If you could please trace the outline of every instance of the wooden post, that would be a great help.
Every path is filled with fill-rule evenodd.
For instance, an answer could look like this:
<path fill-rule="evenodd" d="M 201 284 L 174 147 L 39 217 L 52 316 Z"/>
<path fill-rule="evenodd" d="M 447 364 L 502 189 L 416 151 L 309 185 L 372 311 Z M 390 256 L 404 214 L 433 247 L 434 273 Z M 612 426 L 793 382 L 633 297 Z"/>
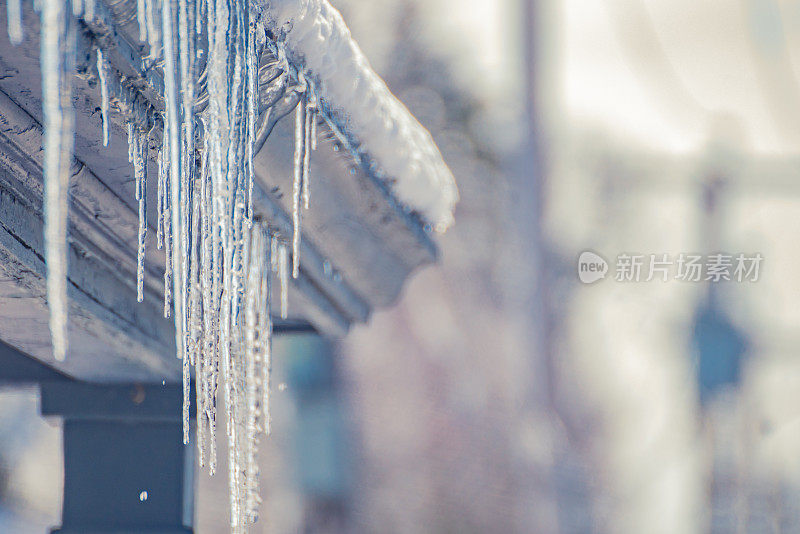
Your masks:
<path fill-rule="evenodd" d="M 61 534 L 157 534 L 189 534 L 193 533 L 194 447 L 182 444 L 181 385 L 117 385 L 101 386 L 69 381 L 41 384 L 41 413 L 46 416 L 63 417 L 64 479 L 64 496 L 61 527 L 52 531 Z"/>

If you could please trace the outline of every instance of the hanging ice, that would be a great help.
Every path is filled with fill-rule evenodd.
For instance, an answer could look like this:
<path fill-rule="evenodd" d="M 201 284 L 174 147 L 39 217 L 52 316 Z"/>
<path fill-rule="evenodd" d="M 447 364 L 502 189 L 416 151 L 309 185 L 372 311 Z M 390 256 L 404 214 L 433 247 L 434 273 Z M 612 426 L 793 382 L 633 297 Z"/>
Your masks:
<path fill-rule="evenodd" d="M 140 91 L 140 85 L 113 68 L 98 45 L 95 63 L 100 87 L 103 145 L 108 145 L 111 101 L 126 121 L 139 215 L 136 279 L 138 301 L 144 300 L 147 229 L 147 187 L 150 141 L 157 145 L 156 243 L 165 250 L 164 316 L 174 318 L 177 355 L 182 359 L 184 440 L 189 441 L 190 375 L 196 378 L 197 445 L 200 460 L 213 474 L 217 464 L 217 407 L 224 399 L 232 530 L 242 533 L 257 516 L 258 499 L 256 454 L 259 433 L 270 433 L 271 305 L 273 275 L 280 283 L 279 317 L 287 319 L 290 277 L 299 278 L 303 212 L 309 208 L 311 192 L 311 152 L 317 147 L 317 126 L 326 122 L 359 163 L 362 156 L 353 148 L 367 131 L 377 134 L 370 147 L 396 181 L 395 193 L 440 227 L 449 224 L 456 195 L 452 180 L 429 136 L 395 99 L 368 66 L 336 11 L 324 0 L 169 0 L 137 0 L 135 12 L 141 48 L 148 51 L 141 67 L 156 70 L 163 80 L 163 102 L 156 108 Z M 77 18 L 95 19 L 95 0 L 36 0 L 41 16 L 41 57 L 45 134 L 45 248 L 50 326 L 55 358 L 62 360 L 67 350 L 67 211 L 73 132 L 71 91 Z M 256 216 L 254 158 L 277 120 L 295 109 L 295 140 L 292 179 L 292 227 L 278 232 Z M 9 40 L 22 40 L 20 0 L 7 1 Z M 350 104 L 345 125 L 333 124 L 329 96 Z M 315 84 L 328 73 L 333 64 L 340 79 L 324 85 L 325 99 Z M 80 30 L 98 44 L 107 42 L 87 25 Z M 290 47 L 292 56 L 305 58 L 301 69 L 288 60 Z M 341 276 L 326 262 L 323 270 L 335 280 Z M 414 176 L 421 163 L 429 172 Z"/>
<path fill-rule="evenodd" d="M 18 44 L 22 42 L 23 36 L 21 4 L 21 0 L 7 0 L 7 22 L 9 39 L 12 44 Z"/>
<path fill-rule="evenodd" d="M 200 381 L 198 404 L 199 436 L 213 441 L 218 374 L 222 371 L 229 407 L 228 428 L 235 442 L 237 409 L 253 405 L 252 399 L 243 405 L 236 397 L 240 390 L 232 384 L 238 374 L 252 367 L 254 357 L 268 362 L 270 322 L 263 310 L 254 322 L 253 310 L 242 312 L 244 295 L 257 304 L 268 298 L 273 259 L 269 259 L 273 241 L 261 224 L 252 225 L 253 157 L 257 111 L 257 55 L 256 28 L 244 1 L 229 5 L 181 0 L 177 3 L 137 0 L 140 39 L 151 43 L 151 57 L 163 48 L 166 109 L 163 120 L 135 98 L 123 102 L 127 117 L 129 160 L 133 164 L 140 221 L 137 248 L 137 299 L 144 299 L 144 263 L 147 229 L 146 213 L 148 148 L 152 123 L 160 122 L 163 142 L 158 154 L 158 207 L 157 238 L 159 246 L 166 248 L 165 291 L 165 315 L 172 315 L 176 322 L 176 340 L 187 384 L 192 364 Z M 65 75 L 71 68 L 71 45 L 75 24 L 69 12 L 94 17 L 92 2 L 42 0 L 42 63 L 46 125 L 47 250 L 54 353 L 61 359 L 66 350 L 66 212 L 69 154 L 71 150 L 70 77 Z M 108 144 L 110 91 L 107 66 L 102 49 L 96 49 L 96 63 L 100 89 L 104 144 Z M 203 127 L 202 165 L 197 173 L 194 156 L 195 103 L 199 88 L 207 93 L 210 103 L 200 117 Z M 236 525 L 254 514 L 252 488 L 232 491 L 249 497 L 233 501 Z M 12 40 L 22 35 L 17 1 L 8 5 Z M 208 43 L 206 56 L 195 52 L 205 30 Z M 259 390 L 258 409 L 265 410 L 269 393 Z M 266 384 L 268 365 L 261 365 L 256 375 Z M 260 272 L 264 273 L 258 289 L 247 288 Z M 196 61 L 204 57 L 201 73 Z M 213 445 L 209 462 L 215 463 Z M 266 419 L 258 426 L 267 431 Z M 160 4 L 160 24 L 155 16 Z M 233 32 L 227 25 L 233 19 Z"/>
<path fill-rule="evenodd" d="M 293 278 L 299 277 L 300 253 L 301 227 L 301 193 L 303 186 L 303 177 L 304 173 L 303 166 L 305 158 L 305 136 L 306 114 L 306 106 L 302 98 L 295 109 L 295 138 L 293 184 L 292 199 L 293 232 L 292 249 L 292 274 Z"/>
<path fill-rule="evenodd" d="M 288 301 L 289 271 L 287 255 L 287 247 L 283 242 L 278 245 L 279 249 L 278 272 L 281 287 L 280 290 L 280 315 L 281 319 L 286 319 L 288 315 Z"/>
<path fill-rule="evenodd" d="M 310 186 L 309 182 L 310 170 L 310 157 L 312 146 L 312 125 L 314 122 L 314 116 L 315 112 L 314 105 L 309 101 L 306 108 L 303 136 L 303 156 L 302 179 L 303 205 L 308 211 L 310 203 Z"/>
<path fill-rule="evenodd" d="M 90 20 L 94 18 L 95 10 L 95 0 L 84 0 L 84 19 Z"/>
<path fill-rule="evenodd" d="M 132 164 L 139 215 L 137 250 L 137 300 L 144 300 L 149 144 L 154 132 L 161 131 L 161 141 L 157 156 L 157 245 L 165 249 L 164 314 L 174 318 L 178 357 L 182 359 L 184 442 L 189 440 L 190 379 L 193 372 L 196 378 L 197 442 L 199 459 L 214 473 L 217 464 L 215 439 L 220 388 L 224 396 L 232 530 L 242 533 L 256 517 L 259 504 L 257 454 L 258 434 L 271 432 L 270 401 L 272 275 L 280 278 L 280 316 L 287 318 L 289 273 L 287 245 L 263 221 L 253 220 L 254 158 L 261 109 L 259 99 L 259 57 L 265 46 L 263 30 L 247 2 L 214 2 L 137 0 L 139 39 L 149 44 L 151 61 L 161 56 L 166 110 L 159 112 L 125 86 L 108 64 L 102 49 L 96 48 L 96 69 L 100 87 L 103 145 L 109 142 L 109 109 L 112 92 L 126 119 L 129 160 Z M 46 246 L 51 327 L 55 357 L 62 359 L 66 351 L 66 237 L 68 172 L 72 147 L 71 78 L 76 15 L 94 16 L 93 2 L 42 0 L 42 70 L 45 108 Z M 316 99 L 300 71 L 292 88 L 297 117 L 293 200 L 292 273 L 299 276 L 301 207 L 308 209 L 310 150 L 316 143 Z M 9 32 L 13 40 L 21 37 L 18 4 L 9 2 Z M 267 80 L 282 92 L 287 82 L 285 76 Z M 289 70 L 285 55 L 278 53 L 282 73 Z"/>
<path fill-rule="evenodd" d="M 128 133 L 128 153 L 129 161 L 134 165 L 135 187 L 135 197 L 138 203 L 139 226 L 138 231 L 137 260 L 137 302 L 143 302 L 147 226 L 146 211 L 146 193 L 149 152 L 149 135 L 146 131 L 148 126 L 139 119 L 136 123 L 129 121 L 127 125 Z"/>
<path fill-rule="evenodd" d="M 44 168 L 45 184 L 45 252 L 47 271 L 47 294 L 50 311 L 50 326 L 54 358 L 63 361 L 67 350 L 67 266 L 68 262 L 67 231 L 70 168 L 73 140 L 73 125 L 71 95 L 71 78 L 74 67 L 75 22 L 66 12 L 63 0 L 41 0 L 41 57 L 45 138 L 44 142 L 45 152 Z"/>
<path fill-rule="evenodd" d="M 139 30 L 139 40 L 143 42 L 147 40 L 147 19 L 146 0 L 137 0 L 137 15 Z"/>
<path fill-rule="evenodd" d="M 98 48 L 97 51 L 97 65 L 98 77 L 100 81 L 101 99 L 101 108 L 103 139 L 103 145 L 108 147 L 109 137 L 109 125 L 108 121 L 109 107 L 109 101 L 108 84 L 106 76 L 106 68 L 102 49 Z"/>

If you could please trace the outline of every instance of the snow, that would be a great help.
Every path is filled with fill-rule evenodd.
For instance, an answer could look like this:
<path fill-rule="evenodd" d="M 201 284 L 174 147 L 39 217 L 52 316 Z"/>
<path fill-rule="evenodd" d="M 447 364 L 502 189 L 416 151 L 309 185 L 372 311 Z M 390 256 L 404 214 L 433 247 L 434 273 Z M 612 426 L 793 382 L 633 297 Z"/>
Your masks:
<path fill-rule="evenodd" d="M 264 14 L 266 27 L 282 42 L 291 63 L 301 66 L 305 76 L 312 80 L 322 109 L 326 110 L 351 143 L 375 162 L 399 200 L 419 213 L 439 231 L 445 231 L 454 221 L 453 214 L 458 197 L 455 181 L 430 135 L 391 92 L 370 66 L 366 58 L 352 37 L 340 13 L 326 0 L 258 0 Z"/>

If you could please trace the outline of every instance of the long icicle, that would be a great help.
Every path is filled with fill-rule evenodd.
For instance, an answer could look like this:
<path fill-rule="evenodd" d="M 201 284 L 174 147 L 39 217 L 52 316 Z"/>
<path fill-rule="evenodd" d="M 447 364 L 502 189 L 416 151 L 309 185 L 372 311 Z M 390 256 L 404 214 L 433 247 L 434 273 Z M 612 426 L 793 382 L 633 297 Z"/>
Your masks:
<path fill-rule="evenodd" d="M 7 0 L 7 22 L 8 34 L 10 42 L 15 45 L 21 43 L 23 39 L 23 32 L 22 17 L 21 0 Z"/>
<path fill-rule="evenodd" d="M 305 98 L 303 97 L 297 105 L 295 112 L 295 138 L 293 176 L 292 215 L 293 219 L 292 258 L 292 274 L 293 278 L 299 277 L 300 255 L 301 229 L 301 222 L 302 216 L 300 207 L 305 147 L 305 139 L 306 111 Z"/>
<path fill-rule="evenodd" d="M 164 308 L 163 313 L 165 318 L 171 317 L 173 281 L 173 261 L 172 257 L 173 251 L 171 204 L 170 195 L 171 194 L 170 183 L 169 129 L 168 122 L 164 120 L 163 138 L 161 152 L 161 171 L 160 181 L 162 185 L 162 203 L 161 222 L 164 240 L 165 256 L 164 289 Z"/>
<path fill-rule="evenodd" d="M 311 149 L 316 151 L 317 147 L 317 136 L 318 116 L 319 112 L 316 108 L 314 115 L 311 125 Z"/>
<path fill-rule="evenodd" d="M 95 0 L 84 0 L 84 18 L 89 21 L 94 19 L 95 13 Z"/>
<path fill-rule="evenodd" d="M 269 243 L 265 248 L 267 253 L 265 264 L 263 268 L 261 282 L 263 294 L 260 308 L 260 336 L 259 340 L 264 354 L 263 380 L 264 384 L 263 393 L 263 411 L 264 423 L 263 428 L 265 435 L 270 436 L 272 429 L 271 405 L 272 346 L 272 323 L 271 314 L 272 286 L 271 282 L 272 278 L 275 250 L 273 245 L 275 241 L 273 236 L 267 235 Z"/>
<path fill-rule="evenodd" d="M 137 19 L 139 30 L 139 41 L 143 42 L 147 41 L 147 21 L 146 4 L 145 0 L 137 0 Z"/>
<path fill-rule="evenodd" d="M 108 84 L 106 72 L 106 67 L 102 49 L 98 48 L 97 51 L 97 70 L 100 83 L 101 97 L 101 111 L 102 123 L 103 145 L 107 147 L 109 142 L 109 124 L 108 120 L 109 110 L 109 99 Z"/>
<path fill-rule="evenodd" d="M 185 347 L 184 312 L 183 303 L 185 298 L 183 264 L 183 249 L 174 242 L 176 238 L 180 240 L 183 233 L 182 195 L 181 186 L 181 149 L 179 141 L 180 130 L 179 121 L 180 104 L 178 98 L 173 31 L 173 22 L 172 1 L 166 0 L 162 4 L 162 28 L 167 125 L 169 148 L 168 154 L 169 158 L 171 243 L 170 247 L 172 258 L 173 314 L 178 358 L 183 360 L 183 376 L 184 406 L 187 402 L 190 379 Z M 189 433 L 188 410 L 184 408 L 183 419 L 183 442 L 188 443 Z"/>
<path fill-rule="evenodd" d="M 163 226 L 164 218 L 164 186 L 165 188 L 163 177 L 163 149 L 159 148 L 157 151 L 157 169 L 158 173 L 157 178 L 157 242 L 157 247 L 160 251 L 164 246 L 164 230 Z"/>
<path fill-rule="evenodd" d="M 288 316 L 288 297 L 289 271 L 287 255 L 287 245 L 280 242 L 278 252 L 278 274 L 280 281 L 280 315 L 281 319 L 286 319 Z"/>
<path fill-rule="evenodd" d="M 310 101 L 306 106 L 303 140 L 303 156 L 302 179 L 302 192 L 303 206 L 305 210 L 309 210 L 310 200 L 310 185 L 309 181 L 310 165 L 310 159 L 312 144 L 311 140 L 312 136 L 312 125 L 314 121 L 314 106 Z"/>
<path fill-rule="evenodd" d="M 133 142 L 134 150 L 134 170 L 136 181 L 136 198 L 138 202 L 139 225 L 138 232 L 137 263 L 137 301 L 142 303 L 144 292 L 146 241 L 147 230 L 146 207 L 146 189 L 148 150 L 148 136 L 144 133 L 142 125 L 137 125 L 134 129 L 134 138 Z"/>
<path fill-rule="evenodd" d="M 64 360 L 67 350 L 67 273 L 68 255 L 67 232 L 70 168 L 73 139 L 72 124 L 71 77 L 73 72 L 75 28 L 71 15 L 66 11 L 63 0 L 43 0 L 41 8 L 41 60 L 45 137 L 44 145 L 45 151 L 44 171 L 45 185 L 45 255 L 47 271 L 47 288 L 53 355 L 56 360 Z"/>

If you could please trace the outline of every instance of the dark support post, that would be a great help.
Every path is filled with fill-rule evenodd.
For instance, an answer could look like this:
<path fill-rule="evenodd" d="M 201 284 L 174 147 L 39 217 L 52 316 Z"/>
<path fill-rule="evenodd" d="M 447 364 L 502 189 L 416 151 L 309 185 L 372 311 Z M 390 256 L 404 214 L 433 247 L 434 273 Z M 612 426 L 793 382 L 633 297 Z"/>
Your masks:
<path fill-rule="evenodd" d="M 192 534 L 193 504 L 194 447 L 183 445 L 181 414 L 182 393 L 179 385 L 117 385 L 101 386 L 69 381 L 41 383 L 41 411 L 43 416 L 58 416 L 63 418 L 64 474 L 64 497 L 61 527 L 53 531 L 62 534 Z"/>

